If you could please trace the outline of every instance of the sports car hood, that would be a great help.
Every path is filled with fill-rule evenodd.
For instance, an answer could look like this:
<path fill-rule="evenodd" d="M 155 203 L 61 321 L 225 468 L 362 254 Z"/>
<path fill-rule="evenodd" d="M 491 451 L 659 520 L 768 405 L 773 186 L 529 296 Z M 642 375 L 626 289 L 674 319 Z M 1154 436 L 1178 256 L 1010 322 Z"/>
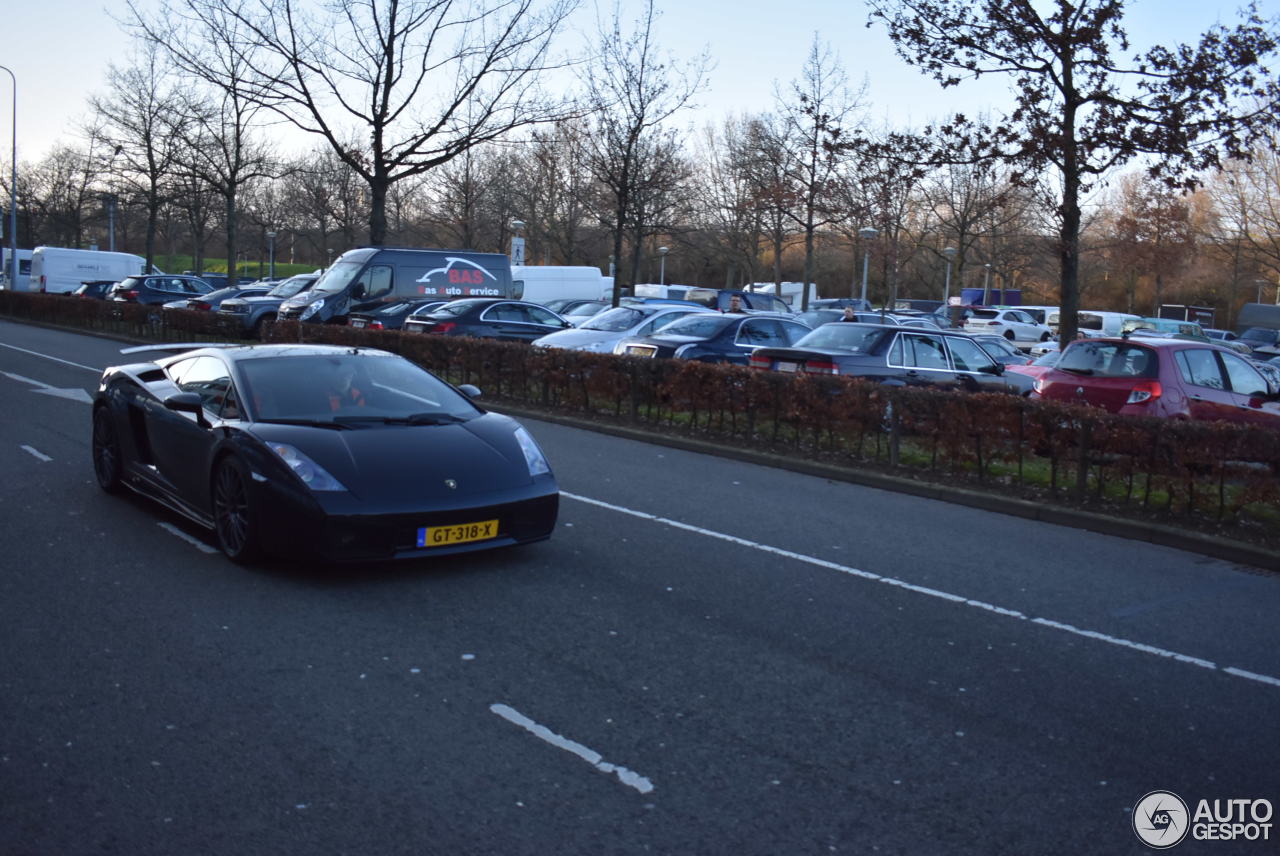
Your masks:
<path fill-rule="evenodd" d="M 288 443 L 307 455 L 346 487 L 350 494 L 368 506 L 365 510 L 408 509 L 445 505 L 451 506 L 492 501 L 506 492 L 526 488 L 533 481 L 523 454 L 515 438 L 516 421 L 497 414 L 485 414 L 463 423 L 436 425 L 364 425 L 348 430 L 256 423 L 253 432 L 265 441 Z"/>

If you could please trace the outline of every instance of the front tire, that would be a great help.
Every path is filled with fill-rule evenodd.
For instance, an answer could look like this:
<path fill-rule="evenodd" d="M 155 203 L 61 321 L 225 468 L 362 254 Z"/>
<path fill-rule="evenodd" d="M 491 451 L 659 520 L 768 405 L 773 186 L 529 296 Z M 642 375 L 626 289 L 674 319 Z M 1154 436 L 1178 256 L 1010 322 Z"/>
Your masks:
<path fill-rule="evenodd" d="M 119 440 L 110 412 L 106 406 L 100 406 L 94 410 L 92 436 L 92 452 L 95 475 L 100 488 L 107 493 L 118 493 L 122 488 L 122 459 Z"/>
<path fill-rule="evenodd" d="M 213 515 L 218 546 L 230 560 L 239 564 L 246 564 L 256 559 L 260 554 L 258 527 L 251 502 L 249 474 L 243 464 L 236 458 L 228 457 L 220 461 L 214 471 L 212 487 L 213 499 Z"/>

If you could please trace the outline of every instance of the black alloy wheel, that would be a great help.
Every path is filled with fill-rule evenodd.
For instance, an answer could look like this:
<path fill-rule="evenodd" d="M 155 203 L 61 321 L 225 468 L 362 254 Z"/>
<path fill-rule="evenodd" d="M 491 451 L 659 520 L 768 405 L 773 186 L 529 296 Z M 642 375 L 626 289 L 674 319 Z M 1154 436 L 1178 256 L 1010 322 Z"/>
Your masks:
<path fill-rule="evenodd" d="M 111 415 L 106 405 L 95 408 L 93 417 L 92 434 L 92 452 L 95 475 L 100 488 L 108 493 L 118 493 L 122 487 L 122 460 L 119 442 Z"/>
<path fill-rule="evenodd" d="M 252 561 L 259 555 L 257 528 L 250 499 L 248 474 L 244 466 L 235 457 L 222 458 L 215 469 L 213 483 L 213 513 L 218 544 L 223 553 L 234 562 L 242 564 Z"/>

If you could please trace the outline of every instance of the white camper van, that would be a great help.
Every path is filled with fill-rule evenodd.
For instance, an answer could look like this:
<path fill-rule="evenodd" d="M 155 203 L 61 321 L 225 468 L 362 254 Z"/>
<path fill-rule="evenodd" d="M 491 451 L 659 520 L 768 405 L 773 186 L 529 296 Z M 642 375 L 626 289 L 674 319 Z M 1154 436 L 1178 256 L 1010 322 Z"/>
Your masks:
<path fill-rule="evenodd" d="M 6 247 L 0 250 L 0 255 L 3 259 L 3 266 L 0 270 L 0 290 L 30 291 L 30 284 L 31 261 L 33 251 L 28 249 L 17 249 L 18 269 L 16 285 L 9 282 L 12 277 L 12 257 L 10 248 Z"/>
<path fill-rule="evenodd" d="M 780 292 L 775 283 L 769 282 L 767 283 L 755 283 L 745 289 L 747 290 L 777 296 L 791 307 L 792 311 L 799 312 L 802 304 L 803 288 L 802 282 L 782 282 Z M 809 296 L 809 302 L 819 299 L 816 285 L 811 282 L 808 286 Z"/>
<path fill-rule="evenodd" d="M 560 299 L 611 300 L 612 279 L 602 275 L 598 268 L 589 266 L 546 266 L 518 265 L 510 267 L 513 284 L 513 296 L 517 299 L 543 304 L 551 300 Z"/>
<path fill-rule="evenodd" d="M 145 259 L 136 255 L 116 252 L 50 247 L 41 246 L 33 249 L 31 265 L 31 290 L 46 293 L 67 293 L 75 291 L 83 282 L 107 280 L 118 281 L 132 275 L 145 273 Z M 153 268 L 153 273 L 161 273 Z"/>

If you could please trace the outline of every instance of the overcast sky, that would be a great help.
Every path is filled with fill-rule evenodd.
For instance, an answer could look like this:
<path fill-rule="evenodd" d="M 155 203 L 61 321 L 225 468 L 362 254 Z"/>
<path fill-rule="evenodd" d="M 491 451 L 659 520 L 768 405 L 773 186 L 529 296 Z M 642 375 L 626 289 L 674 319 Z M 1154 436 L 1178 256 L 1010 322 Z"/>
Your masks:
<path fill-rule="evenodd" d="M 1002 106 L 1007 96 L 1002 80 L 945 91 L 897 59 L 882 26 L 866 28 L 866 10 L 861 0 L 691 0 L 660 2 L 659 38 L 678 59 L 708 49 L 715 65 L 698 111 L 685 119 L 698 124 L 730 114 L 763 112 L 771 108 L 776 81 L 784 84 L 797 77 L 816 32 L 838 53 L 854 87 L 865 81 L 873 120 L 898 127 L 914 126 L 953 110 L 976 113 Z M 4 13 L 5 46 L 0 49 L 0 63 L 13 71 L 17 79 L 17 140 L 19 161 L 37 161 L 56 141 L 75 142 L 76 130 L 86 113 L 86 95 L 104 89 L 108 63 L 128 64 L 129 37 L 111 16 L 122 15 L 123 3 L 98 4 L 95 0 L 13 0 Z M 1190 40 L 1212 23 L 1233 21 L 1238 4 L 1198 0 L 1131 0 L 1127 28 L 1135 48 Z M 0 73 L 0 137 L 7 162 L 12 104 L 8 76 Z M 580 31 L 591 31 L 594 14 L 589 0 L 577 21 Z M 1268 16 L 1280 12 L 1280 0 L 1265 0 L 1259 5 Z M 639 7 L 633 0 L 624 0 L 624 6 Z"/>

